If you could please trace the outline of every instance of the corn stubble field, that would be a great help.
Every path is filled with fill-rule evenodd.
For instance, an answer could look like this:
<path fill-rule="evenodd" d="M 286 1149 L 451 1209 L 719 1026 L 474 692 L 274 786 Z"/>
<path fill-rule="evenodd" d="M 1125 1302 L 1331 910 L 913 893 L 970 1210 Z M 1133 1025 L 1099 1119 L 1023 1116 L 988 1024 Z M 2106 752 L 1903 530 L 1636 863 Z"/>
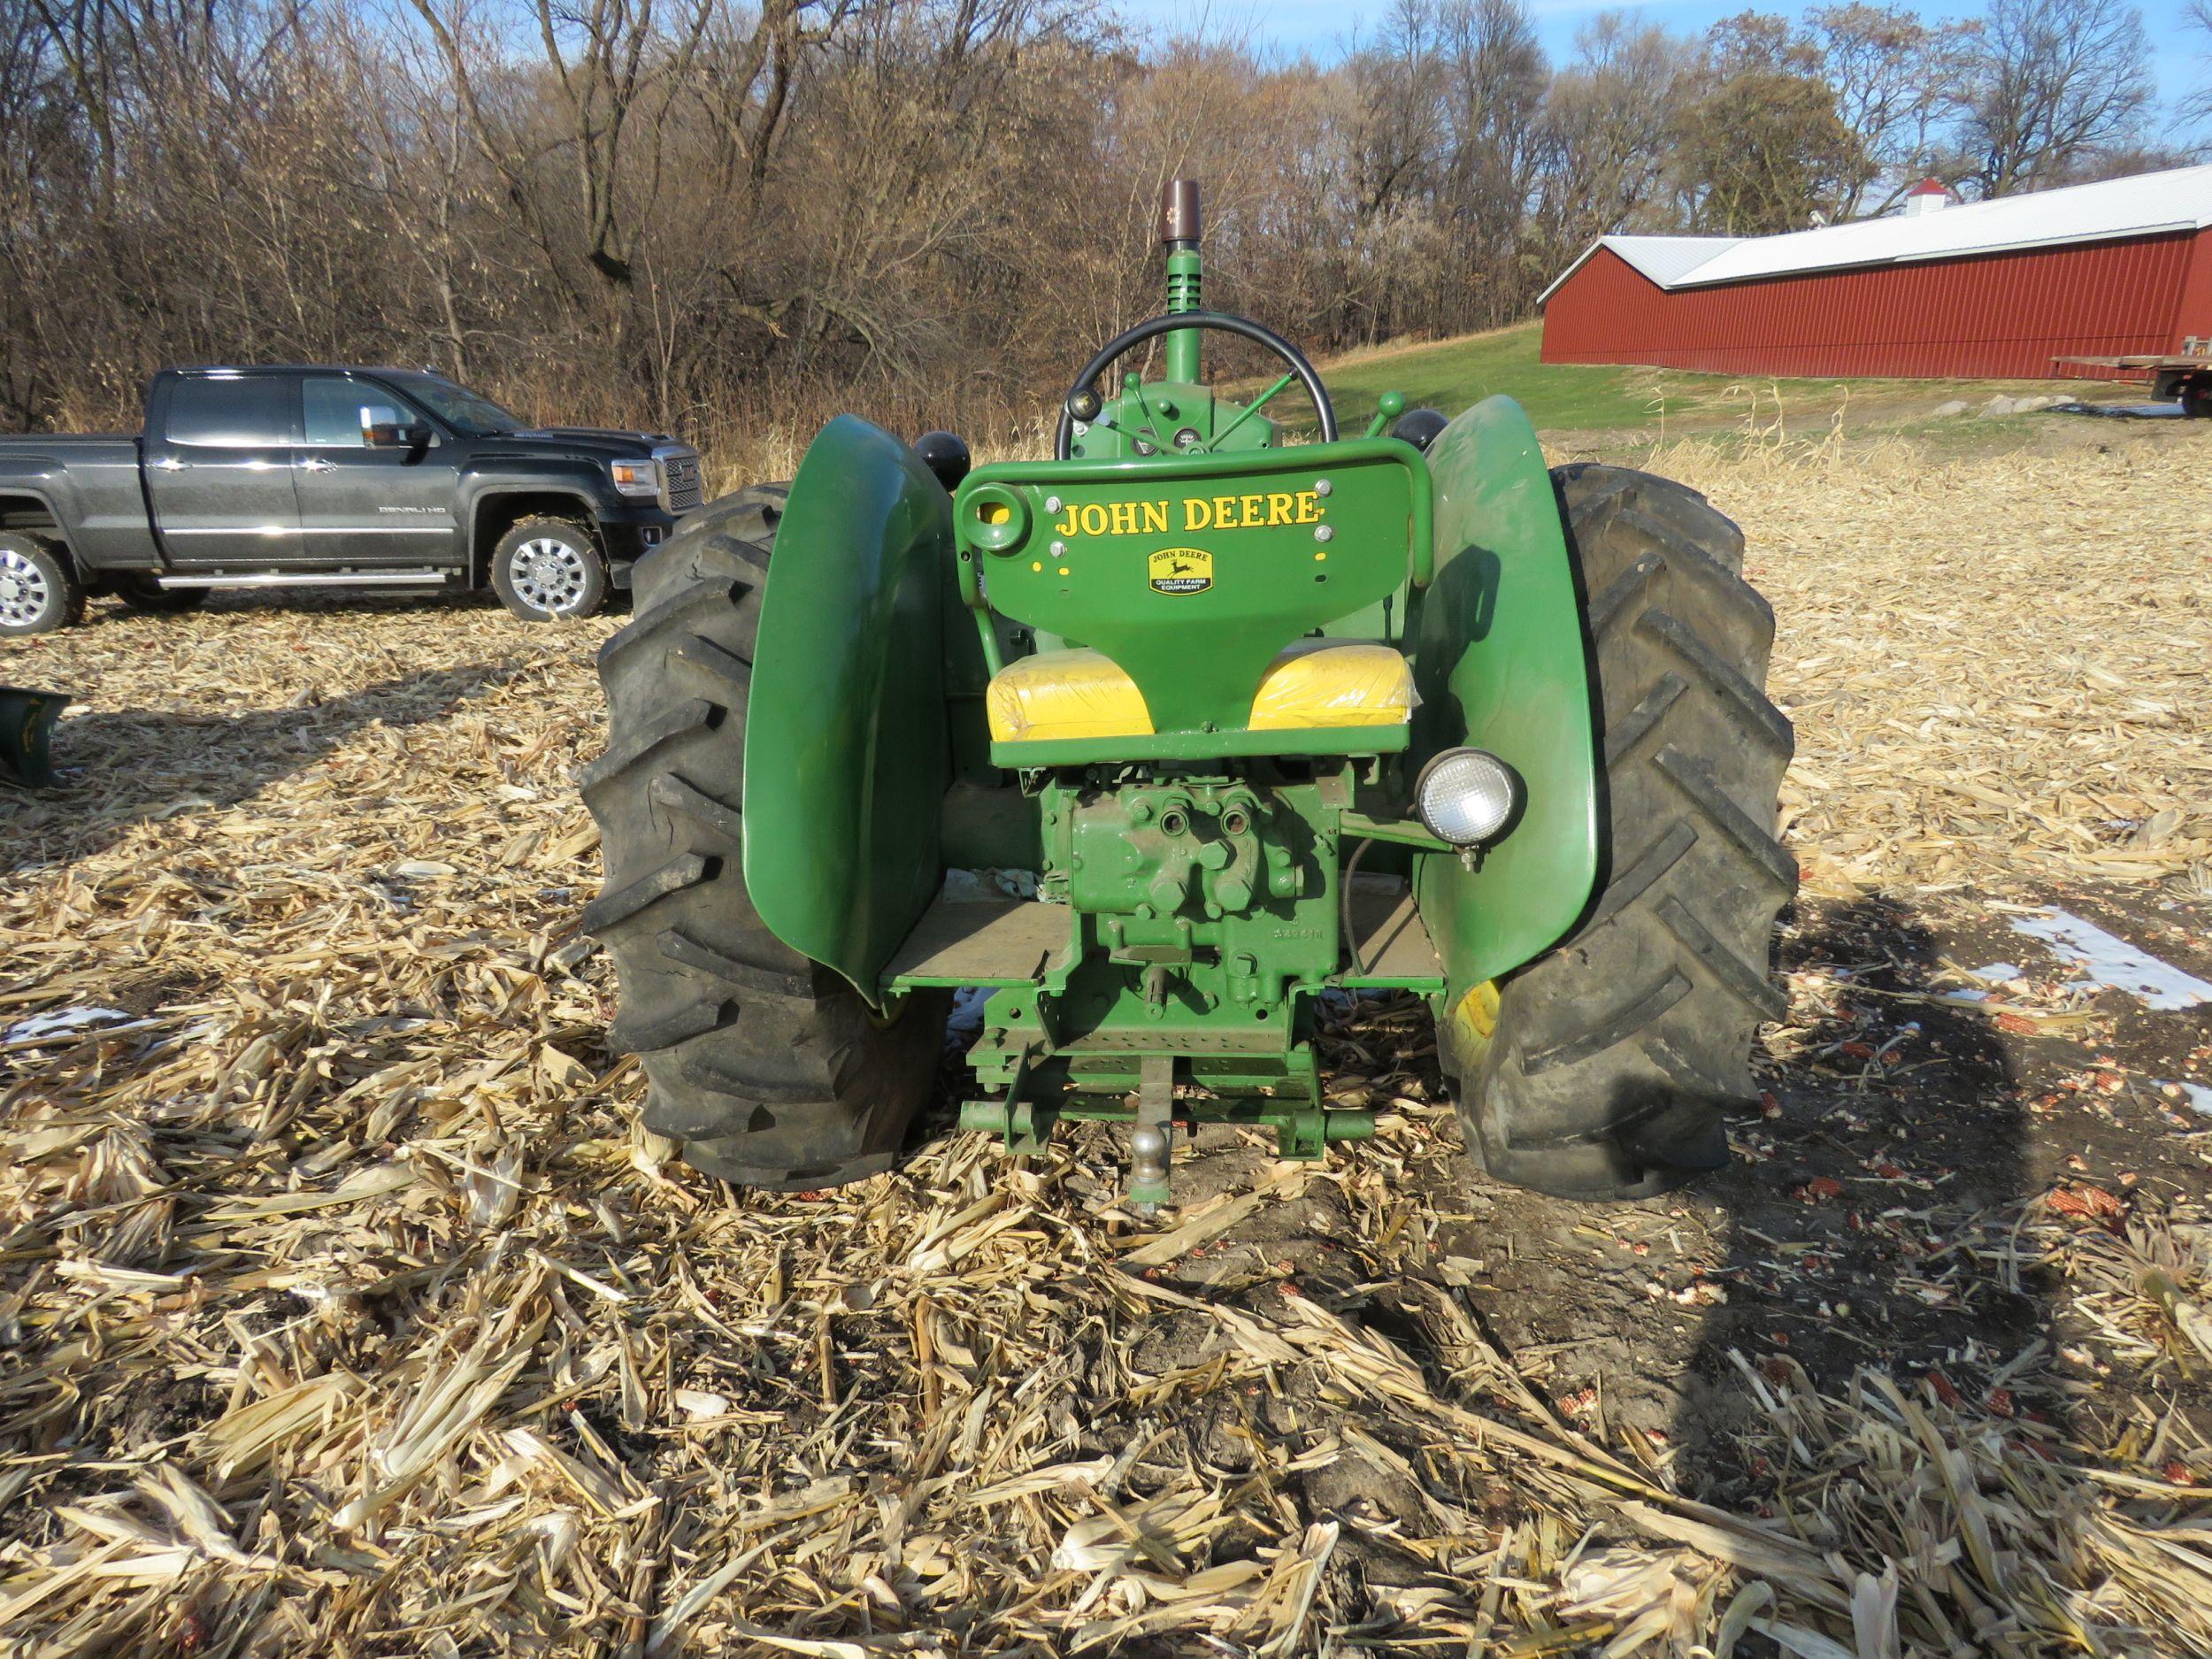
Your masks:
<path fill-rule="evenodd" d="M 1503 1190 L 1468 1173 L 1416 1010 L 1373 1001 L 1332 1013 L 1333 1092 L 1386 1107 L 1380 1139 L 1296 1169 L 1225 1131 L 1183 1164 L 1173 1230 L 1147 1232 L 1118 1209 L 1118 1141 L 1080 1131 L 1018 1166 L 938 1115 L 901 1170 L 836 1194 L 742 1196 L 690 1172 L 631 1123 L 641 1074 L 603 1050 L 612 974 L 575 927 L 597 880 L 596 836 L 569 779 L 603 741 L 590 653 L 613 621 L 534 631 L 475 603 L 217 604 L 196 618 L 138 619 L 101 608 L 76 632 L 8 649 L 4 679 L 81 695 L 57 743 L 66 787 L 7 799 L 0 1068 L 0 1649 L 21 1655 L 1300 1654 L 2192 1654 L 2212 1649 L 2212 1126 L 2179 1085 L 2212 1080 L 2212 1018 L 2086 990 L 2007 929 L 2014 908 L 2062 902 L 2198 974 L 2212 973 L 2212 549 L 2202 510 L 2200 441 L 2178 432 L 1936 462 L 1899 445 L 1680 447 L 1657 458 L 1740 518 L 1781 624 L 1773 682 L 1800 734 L 1784 810 L 1806 883 L 1778 946 L 1792 1010 L 1763 1037 L 1763 1112 L 1736 1122 L 1737 1168 L 1672 1200 L 1579 1210 Z M 1961 972 L 2011 954 L 2019 976 L 1978 1002 Z"/>

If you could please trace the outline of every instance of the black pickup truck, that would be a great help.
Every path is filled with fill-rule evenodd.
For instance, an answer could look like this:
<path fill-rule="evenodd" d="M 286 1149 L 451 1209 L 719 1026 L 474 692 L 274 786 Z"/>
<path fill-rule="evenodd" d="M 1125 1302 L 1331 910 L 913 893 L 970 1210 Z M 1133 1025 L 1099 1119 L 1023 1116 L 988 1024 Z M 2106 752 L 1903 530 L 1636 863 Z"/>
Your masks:
<path fill-rule="evenodd" d="M 702 498 L 698 452 L 660 434 L 577 428 L 534 429 L 485 397 L 433 373 L 387 369 L 286 366 L 163 370 L 150 381 L 142 436 L 35 435 L 0 438 L 0 634 L 40 634 L 78 620 L 88 593 L 107 593 L 145 610 L 183 611 L 215 588 L 310 585 L 377 588 L 491 588 L 513 612 L 530 620 L 588 616 L 628 582 L 630 566 Z"/>

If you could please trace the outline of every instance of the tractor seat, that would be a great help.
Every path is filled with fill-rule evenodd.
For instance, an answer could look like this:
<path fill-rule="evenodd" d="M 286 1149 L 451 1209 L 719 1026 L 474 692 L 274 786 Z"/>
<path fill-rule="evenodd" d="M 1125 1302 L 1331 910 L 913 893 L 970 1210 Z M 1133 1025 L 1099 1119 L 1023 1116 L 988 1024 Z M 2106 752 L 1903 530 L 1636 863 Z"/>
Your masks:
<path fill-rule="evenodd" d="M 1148 706 L 1132 677 L 1100 650 L 1074 649 L 1041 652 L 1010 662 L 990 680 L 986 696 L 989 729 L 995 743 L 1110 740 L 1155 733 Z M 1404 726 L 1416 702 L 1411 669 L 1401 653 L 1386 645 L 1318 639 L 1300 641 L 1274 659 L 1259 682 L 1247 730 L 1286 731 Z"/>

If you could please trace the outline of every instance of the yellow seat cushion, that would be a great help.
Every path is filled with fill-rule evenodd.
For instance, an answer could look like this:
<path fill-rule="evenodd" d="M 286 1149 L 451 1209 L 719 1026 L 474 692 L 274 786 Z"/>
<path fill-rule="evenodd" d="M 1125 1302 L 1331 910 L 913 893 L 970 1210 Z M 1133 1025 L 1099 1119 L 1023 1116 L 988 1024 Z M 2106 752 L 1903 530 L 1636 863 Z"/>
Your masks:
<path fill-rule="evenodd" d="M 1102 652 L 1086 649 L 1041 652 L 1010 663 L 991 680 L 986 696 L 990 734 L 995 741 L 1094 739 L 1153 734 L 1146 703 L 1131 677 Z M 1396 650 L 1380 644 L 1312 640 L 1300 641 L 1276 657 L 1262 678 L 1248 729 L 1293 730 L 1393 725 L 1409 721 L 1415 698 L 1410 666 Z"/>

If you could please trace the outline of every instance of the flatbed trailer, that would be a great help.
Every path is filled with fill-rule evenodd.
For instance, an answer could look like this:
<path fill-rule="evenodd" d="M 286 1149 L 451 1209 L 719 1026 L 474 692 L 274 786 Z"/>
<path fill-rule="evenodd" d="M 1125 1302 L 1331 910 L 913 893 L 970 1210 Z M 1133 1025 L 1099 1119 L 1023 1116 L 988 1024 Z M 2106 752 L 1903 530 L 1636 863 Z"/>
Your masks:
<path fill-rule="evenodd" d="M 2078 367 L 2102 368 L 2130 378 L 2148 374 L 2154 400 L 2179 400 L 2189 417 L 2212 419 L 2212 339 L 2185 336 L 2181 352 L 2167 354 L 2127 354 L 2108 357 L 2060 357 L 2053 359 L 2057 364 Z"/>

